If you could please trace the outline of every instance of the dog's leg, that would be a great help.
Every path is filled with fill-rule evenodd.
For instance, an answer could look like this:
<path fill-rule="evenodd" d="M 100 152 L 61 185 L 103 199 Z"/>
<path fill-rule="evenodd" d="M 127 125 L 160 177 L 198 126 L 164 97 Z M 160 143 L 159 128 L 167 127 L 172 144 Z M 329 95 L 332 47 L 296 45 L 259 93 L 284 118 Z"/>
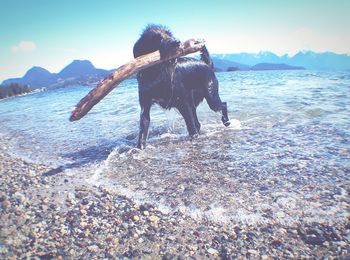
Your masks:
<path fill-rule="evenodd" d="M 221 111 L 222 115 L 221 119 L 222 123 L 226 126 L 229 126 L 230 124 L 228 116 L 227 108 L 227 104 L 226 102 L 222 102 L 219 96 L 218 91 L 218 82 L 213 72 L 211 79 L 212 78 L 208 83 L 207 92 L 206 90 L 205 99 L 206 99 L 209 106 L 212 110 L 216 112 Z"/>
<path fill-rule="evenodd" d="M 198 119 L 196 111 L 196 107 L 194 106 L 192 106 L 192 113 L 194 120 L 195 126 L 197 130 L 198 134 L 200 131 L 201 125 Z"/>
<path fill-rule="evenodd" d="M 177 108 L 183 117 L 185 121 L 188 132 L 191 137 L 192 137 L 199 134 L 199 132 L 196 126 L 195 119 L 193 113 L 193 109 L 195 109 L 196 108 L 192 108 L 190 104 L 187 103 L 189 102 L 182 102 Z"/>
<path fill-rule="evenodd" d="M 201 125 L 198 119 L 198 118 L 196 110 L 196 106 L 194 100 L 194 92 L 192 91 L 191 95 L 191 99 L 189 101 L 191 105 L 191 108 L 194 121 L 195 125 L 196 128 L 198 133 L 200 132 Z"/>
<path fill-rule="evenodd" d="M 193 100 L 193 92 L 190 90 L 186 89 L 183 83 L 181 71 L 177 70 L 174 75 L 173 82 L 173 91 L 176 90 L 177 96 L 177 102 L 176 107 L 184 119 L 185 121 L 188 132 L 191 137 L 198 135 L 200 126 L 198 119 L 195 112 L 195 108 Z M 198 124 L 195 123 L 197 122 Z"/>
<path fill-rule="evenodd" d="M 227 104 L 226 102 L 222 102 L 222 116 L 221 120 L 222 122 L 226 127 L 230 125 L 230 122 L 228 117 Z"/>
<path fill-rule="evenodd" d="M 137 148 L 142 149 L 143 149 L 146 147 L 146 143 L 148 134 L 148 130 L 150 122 L 150 115 L 151 101 L 147 101 L 149 100 L 141 102 L 140 101 L 141 106 L 140 123 L 139 135 L 138 140 Z"/>
<path fill-rule="evenodd" d="M 213 111 L 217 112 L 221 111 L 222 116 L 221 119 L 222 122 L 226 127 L 230 125 L 230 122 L 228 117 L 227 104 L 226 102 L 221 102 L 220 98 L 216 99 L 213 99 L 213 98 L 209 96 L 210 97 L 206 97 L 207 102 L 209 106 Z"/>

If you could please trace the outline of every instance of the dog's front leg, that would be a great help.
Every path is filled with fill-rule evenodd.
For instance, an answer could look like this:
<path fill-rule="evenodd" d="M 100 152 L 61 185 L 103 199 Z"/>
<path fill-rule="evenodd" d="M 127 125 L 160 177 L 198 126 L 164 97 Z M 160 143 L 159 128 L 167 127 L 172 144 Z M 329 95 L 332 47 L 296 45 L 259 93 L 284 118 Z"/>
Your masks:
<path fill-rule="evenodd" d="M 194 106 L 192 106 L 192 113 L 194 120 L 195 125 L 198 133 L 200 133 L 201 124 L 200 123 L 198 119 L 197 113 L 196 111 L 196 107 Z"/>
<path fill-rule="evenodd" d="M 146 143 L 147 139 L 149 126 L 150 122 L 150 114 L 151 102 L 147 101 L 148 102 L 142 102 L 141 106 L 140 123 L 139 136 L 138 141 L 137 148 L 142 149 L 143 149 L 146 147 Z"/>
<path fill-rule="evenodd" d="M 188 98 L 188 102 L 189 102 L 193 117 L 195 125 L 196 128 L 198 133 L 200 133 L 201 124 L 200 123 L 198 119 L 196 108 L 196 106 L 194 102 L 194 93 L 192 90 L 192 92 L 189 99 Z"/>
<path fill-rule="evenodd" d="M 189 102 L 183 102 L 177 107 L 180 113 L 183 117 L 185 121 L 188 132 L 191 137 L 192 137 L 199 134 L 199 130 L 197 129 L 195 121 L 196 121 L 193 114 L 193 109 L 190 104 L 187 103 Z M 195 108 L 194 109 L 195 111 Z"/>

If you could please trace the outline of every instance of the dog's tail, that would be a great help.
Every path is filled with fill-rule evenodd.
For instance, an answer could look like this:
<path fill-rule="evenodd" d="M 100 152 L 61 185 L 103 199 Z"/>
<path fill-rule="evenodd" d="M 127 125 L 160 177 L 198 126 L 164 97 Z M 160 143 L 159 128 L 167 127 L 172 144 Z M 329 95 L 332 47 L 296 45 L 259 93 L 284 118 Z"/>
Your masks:
<path fill-rule="evenodd" d="M 205 45 L 201 50 L 200 52 L 201 60 L 207 64 L 207 65 L 213 69 L 214 67 L 214 65 L 209 53 Z"/>

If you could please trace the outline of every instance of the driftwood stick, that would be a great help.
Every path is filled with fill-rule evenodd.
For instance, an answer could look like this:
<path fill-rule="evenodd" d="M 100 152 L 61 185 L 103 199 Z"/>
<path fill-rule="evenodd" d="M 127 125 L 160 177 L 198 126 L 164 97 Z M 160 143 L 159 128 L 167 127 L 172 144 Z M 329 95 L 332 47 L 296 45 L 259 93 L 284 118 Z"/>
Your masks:
<path fill-rule="evenodd" d="M 161 59 L 159 50 L 139 57 L 122 66 L 117 69 L 110 75 L 102 81 L 83 98 L 73 109 L 69 121 L 75 121 L 80 119 L 88 113 L 92 108 L 95 105 L 99 102 L 119 84 L 124 80 L 143 69 L 147 68 L 156 64 L 162 63 L 167 60 L 176 58 L 190 54 L 198 51 L 202 49 L 205 45 L 204 40 L 198 40 L 190 39 L 181 44 L 177 51 L 172 55 L 166 59 Z"/>

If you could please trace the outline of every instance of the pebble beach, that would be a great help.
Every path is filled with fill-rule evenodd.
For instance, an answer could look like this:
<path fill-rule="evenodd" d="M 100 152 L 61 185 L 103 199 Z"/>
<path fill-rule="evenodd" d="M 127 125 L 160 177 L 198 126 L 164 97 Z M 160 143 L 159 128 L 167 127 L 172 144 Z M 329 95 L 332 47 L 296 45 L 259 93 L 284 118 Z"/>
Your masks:
<path fill-rule="evenodd" d="M 150 200 L 133 199 L 133 195 L 127 195 L 120 189 L 94 182 L 94 176 L 83 181 L 81 176 L 71 176 L 64 171 L 50 174 L 55 170 L 43 164 L 34 164 L 10 155 L 7 148 L 7 140 L 1 140 L 0 149 L 0 259 L 32 258 L 47 259 L 74 259 L 78 258 L 99 259 L 103 258 L 124 259 L 227 259 L 320 258 L 324 257 L 346 259 L 350 256 L 349 186 L 336 184 L 317 190 L 310 196 L 302 196 L 303 201 L 294 202 L 299 205 L 291 206 L 291 199 L 280 193 L 279 197 L 268 192 L 268 187 L 258 186 L 256 180 L 242 181 L 240 186 L 219 176 L 210 176 L 209 172 L 219 172 L 224 170 L 220 163 L 214 161 L 203 163 L 204 157 L 213 155 L 205 154 L 191 158 L 192 174 L 202 183 L 184 182 L 184 176 L 177 175 L 177 180 L 165 177 L 161 182 L 154 178 L 168 168 L 151 168 L 155 165 L 143 158 L 144 168 L 135 168 L 130 160 L 137 160 L 143 152 L 128 151 L 127 155 L 130 167 L 116 167 L 114 173 L 125 175 L 137 185 L 140 180 L 149 181 L 153 178 L 155 186 L 166 185 L 172 191 L 164 189 L 160 199 L 168 201 L 169 209 L 164 210 Z M 191 199 L 204 212 L 212 212 L 205 202 L 210 199 L 219 200 L 228 207 L 233 203 L 237 212 L 247 211 L 251 213 L 245 222 L 238 218 L 220 218 L 220 212 L 216 212 L 217 219 L 206 214 L 196 215 L 185 209 L 191 209 Z M 265 211 L 265 221 L 255 220 L 251 217 L 259 203 L 267 203 Z M 325 215 L 317 215 L 313 219 L 307 214 L 312 211 L 319 212 L 328 208 L 334 204 L 338 210 Z M 325 190 L 340 189 L 340 193 L 336 196 L 328 197 Z M 203 140 L 196 142 L 184 141 L 186 145 L 197 149 Z M 235 191 L 236 195 L 227 196 L 227 187 Z M 194 192 L 199 186 L 203 187 L 205 181 L 208 185 L 200 191 Z M 308 182 L 304 188 L 317 189 Z M 180 159 L 177 167 L 186 167 Z M 142 171 L 149 172 L 149 177 L 142 176 Z M 208 199 L 197 201 L 208 193 Z M 285 221 L 290 216 L 296 221 Z M 101 177 L 112 174 L 106 171 Z M 274 181 L 280 181 L 277 176 L 273 176 Z M 90 174 L 81 169 L 82 175 Z M 300 194 L 306 194 L 306 190 L 301 190 Z M 237 179 L 244 178 L 237 173 Z M 152 147 L 147 154 L 152 155 Z M 185 145 L 180 141 L 178 147 Z M 244 203 L 239 204 L 238 199 Z M 180 200 L 184 202 L 175 204 Z M 149 189 L 155 191 L 155 187 Z"/>

